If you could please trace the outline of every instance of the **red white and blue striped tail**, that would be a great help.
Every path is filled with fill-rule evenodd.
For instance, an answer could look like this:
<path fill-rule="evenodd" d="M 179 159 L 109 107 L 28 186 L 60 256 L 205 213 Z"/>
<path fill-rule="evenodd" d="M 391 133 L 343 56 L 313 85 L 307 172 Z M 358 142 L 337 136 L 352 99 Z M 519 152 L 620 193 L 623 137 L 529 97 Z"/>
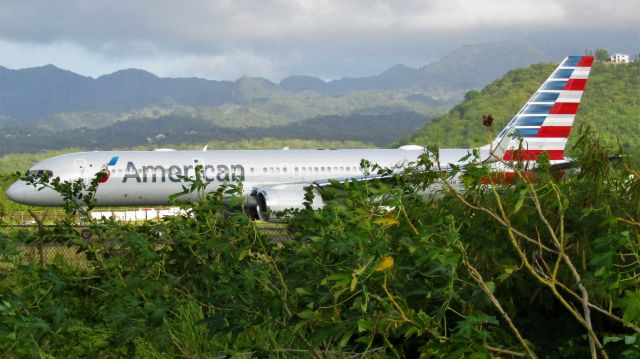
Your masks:
<path fill-rule="evenodd" d="M 569 56 L 564 60 L 500 133 L 491 145 L 495 155 L 501 157 L 503 161 L 521 160 L 528 161 L 535 160 L 541 153 L 546 152 L 552 162 L 561 162 L 565 160 L 565 148 L 587 81 L 594 60 L 594 56 Z"/>

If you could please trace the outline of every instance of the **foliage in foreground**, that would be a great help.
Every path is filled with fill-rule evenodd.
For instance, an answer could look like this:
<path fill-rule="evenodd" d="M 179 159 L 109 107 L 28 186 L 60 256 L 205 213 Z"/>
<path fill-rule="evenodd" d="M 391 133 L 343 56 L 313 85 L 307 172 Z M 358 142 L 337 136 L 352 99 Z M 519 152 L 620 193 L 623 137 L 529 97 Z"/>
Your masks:
<path fill-rule="evenodd" d="M 291 214 L 287 221 L 291 240 L 276 243 L 238 208 L 243 205 L 238 186 L 231 185 L 209 194 L 199 178 L 187 181 L 187 191 L 198 192 L 205 199 L 191 208 L 188 215 L 137 226 L 108 221 L 88 223 L 95 240 L 84 242 L 73 227 L 77 215 L 91 199 L 84 194 L 83 207 L 69 201 L 69 219 L 39 233 L 19 231 L 0 234 L 0 351 L 13 356 L 66 356 L 209 357 L 244 353 L 255 357 L 362 356 L 487 357 L 535 356 L 554 357 L 639 357 L 640 350 L 640 287 L 638 283 L 640 239 L 640 172 L 624 159 L 612 165 L 607 159 L 607 152 L 585 132 L 577 144 L 582 171 L 561 181 L 546 170 L 548 163 L 540 160 L 542 170 L 509 186 L 483 185 L 489 169 L 480 165 L 457 169 L 447 175 L 430 170 L 437 159 L 428 153 L 389 183 L 374 182 L 337 184 L 324 195 L 337 197 L 323 210 L 306 209 Z M 26 242 L 74 243 L 90 265 L 81 268 L 61 259 L 47 265 L 24 262 L 17 244 Z M 76 185 L 62 184 L 70 198 L 77 198 L 84 190 Z M 466 191 L 456 192 L 448 180 L 460 175 Z M 442 191 L 425 196 L 423 189 L 433 189 L 434 182 Z"/>

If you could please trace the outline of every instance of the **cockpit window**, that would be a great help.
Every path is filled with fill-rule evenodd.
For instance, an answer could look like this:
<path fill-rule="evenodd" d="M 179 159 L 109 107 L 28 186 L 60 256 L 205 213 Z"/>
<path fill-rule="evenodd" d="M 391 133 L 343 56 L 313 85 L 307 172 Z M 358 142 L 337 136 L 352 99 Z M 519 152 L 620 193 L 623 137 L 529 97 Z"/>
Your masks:
<path fill-rule="evenodd" d="M 42 177 L 46 175 L 47 177 L 52 178 L 53 176 L 53 172 L 50 170 L 29 170 L 28 173 L 28 175 L 40 177 Z"/>

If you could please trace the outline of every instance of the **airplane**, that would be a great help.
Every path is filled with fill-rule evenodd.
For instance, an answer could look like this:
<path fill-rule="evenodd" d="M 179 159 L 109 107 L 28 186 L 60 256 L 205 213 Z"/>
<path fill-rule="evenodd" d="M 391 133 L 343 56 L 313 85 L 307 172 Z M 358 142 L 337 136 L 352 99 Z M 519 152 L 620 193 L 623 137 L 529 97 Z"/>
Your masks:
<path fill-rule="evenodd" d="M 172 194 L 181 192 L 184 178 L 194 177 L 197 166 L 211 191 L 228 181 L 242 180 L 246 206 L 256 219 L 275 220 L 271 213 L 292 208 L 303 208 L 305 189 L 308 185 L 328 184 L 332 179 L 367 180 L 366 175 L 360 165 L 362 159 L 389 168 L 405 163 L 414 162 L 426 151 L 423 146 L 405 145 L 395 149 L 254 150 L 180 150 L 160 149 L 152 151 L 101 151 L 73 153 L 50 158 L 33 165 L 28 173 L 38 175 L 45 174 L 50 178 L 58 177 L 63 181 L 82 179 L 87 183 L 103 172 L 95 194 L 96 206 L 153 206 L 168 205 Z M 490 144 L 474 149 L 439 149 L 439 161 L 448 169 L 453 165 L 462 166 L 473 159 L 462 160 L 475 150 L 485 162 L 496 164 L 495 168 L 506 176 L 515 174 L 503 165 L 515 160 L 533 161 L 545 151 L 552 164 L 561 164 L 569 161 L 564 155 L 566 145 L 594 59 L 592 56 L 570 56 L 565 58 L 521 109 Z M 17 203 L 39 206 L 62 206 L 62 196 L 50 188 L 39 188 L 19 179 L 7 189 L 7 196 Z M 315 197 L 312 208 L 321 208 L 324 204 L 320 196 Z"/>

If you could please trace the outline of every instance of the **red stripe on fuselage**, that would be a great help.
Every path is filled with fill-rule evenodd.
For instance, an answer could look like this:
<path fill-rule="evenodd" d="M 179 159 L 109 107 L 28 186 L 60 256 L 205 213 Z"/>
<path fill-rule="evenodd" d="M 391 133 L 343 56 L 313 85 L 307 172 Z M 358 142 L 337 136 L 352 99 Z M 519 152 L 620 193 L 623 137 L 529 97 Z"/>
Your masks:
<path fill-rule="evenodd" d="M 587 79 L 569 79 L 566 84 L 563 90 L 578 91 L 584 91 L 585 87 L 586 87 Z"/>
<path fill-rule="evenodd" d="M 502 160 L 508 161 L 515 160 L 513 161 L 524 160 L 535 160 L 538 156 L 544 152 L 548 152 L 549 160 L 560 160 L 564 159 L 564 150 L 526 150 L 507 150 Z"/>
<path fill-rule="evenodd" d="M 594 57 L 592 56 L 583 56 L 576 66 L 579 67 L 591 67 L 594 61 Z"/>
<path fill-rule="evenodd" d="M 550 114 L 571 114 L 575 115 L 576 114 L 579 107 L 579 103 L 561 103 L 559 102 L 554 104 L 549 113 Z"/>
<path fill-rule="evenodd" d="M 536 136 L 536 137 L 541 138 L 568 138 L 571 130 L 572 126 L 541 126 Z"/>

